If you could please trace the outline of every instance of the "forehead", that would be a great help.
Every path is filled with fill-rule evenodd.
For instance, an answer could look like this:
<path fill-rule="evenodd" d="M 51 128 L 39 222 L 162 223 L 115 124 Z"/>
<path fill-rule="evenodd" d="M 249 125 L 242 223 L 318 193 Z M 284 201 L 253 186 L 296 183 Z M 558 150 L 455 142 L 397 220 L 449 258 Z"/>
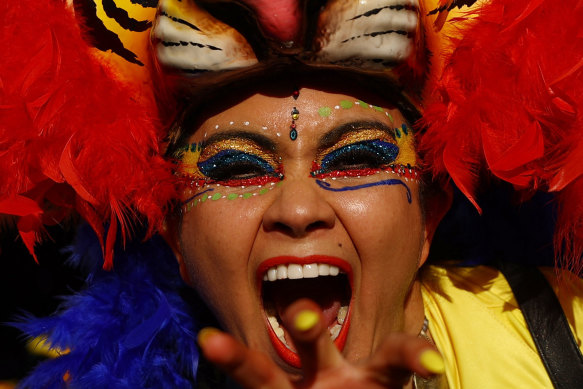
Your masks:
<path fill-rule="evenodd" d="M 353 88 L 345 90 L 324 90 L 310 86 L 295 89 L 291 84 L 277 87 L 271 86 L 247 95 L 243 98 L 235 100 L 229 97 L 216 100 L 212 112 L 208 112 L 189 140 L 198 141 L 217 133 L 232 131 L 242 131 L 259 132 L 278 141 L 291 142 L 300 145 L 308 140 L 315 140 L 342 124 L 353 121 L 379 122 L 389 127 L 400 127 L 405 121 L 398 109 L 393 106 L 391 102 L 363 89 Z M 297 142 L 292 142 L 289 135 L 293 123 L 298 133 Z"/>

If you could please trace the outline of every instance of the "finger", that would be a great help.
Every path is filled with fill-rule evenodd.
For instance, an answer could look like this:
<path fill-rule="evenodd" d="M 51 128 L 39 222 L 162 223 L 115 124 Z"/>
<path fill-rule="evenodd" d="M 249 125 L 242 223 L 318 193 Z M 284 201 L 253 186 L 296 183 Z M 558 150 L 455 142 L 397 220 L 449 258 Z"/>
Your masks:
<path fill-rule="evenodd" d="M 414 372 L 421 376 L 427 378 L 434 375 L 443 373 L 445 367 L 444 362 L 441 356 L 433 346 L 425 340 L 417 337 L 405 334 L 391 334 L 387 338 L 369 360 L 368 367 L 369 371 L 374 375 L 379 382 L 389 386 L 400 386 L 406 384 Z"/>
<path fill-rule="evenodd" d="M 292 387 L 284 372 L 270 359 L 264 354 L 255 350 L 251 350 L 228 334 L 213 328 L 205 328 L 199 332 L 198 341 L 200 347 L 205 357 L 220 368 L 244 388 L 252 389 L 263 388 L 274 388 L 291 389 Z"/>
<path fill-rule="evenodd" d="M 305 299 L 300 299 L 289 306 L 284 313 L 282 318 L 283 324 L 287 330 L 295 347 L 301 362 L 305 382 L 311 382 L 319 371 L 340 366 L 343 362 L 342 356 L 330 338 L 329 331 L 323 320 L 322 312 L 319 306 L 311 300 Z"/>

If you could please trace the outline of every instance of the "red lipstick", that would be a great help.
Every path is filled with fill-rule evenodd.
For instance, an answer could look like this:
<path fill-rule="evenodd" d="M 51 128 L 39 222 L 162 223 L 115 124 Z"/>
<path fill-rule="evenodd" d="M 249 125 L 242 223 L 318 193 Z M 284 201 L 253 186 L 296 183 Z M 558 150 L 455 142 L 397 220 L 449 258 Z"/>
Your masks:
<path fill-rule="evenodd" d="M 341 258 L 323 255 L 313 255 L 305 257 L 285 256 L 280 256 L 267 259 L 261 263 L 256 272 L 256 277 L 258 288 L 263 295 L 262 282 L 267 271 L 272 268 L 282 265 L 299 264 L 297 265 L 318 264 L 326 264 L 332 266 L 336 266 L 341 272 L 345 274 L 350 286 L 350 301 L 347 313 L 338 335 L 334 342 L 337 348 L 342 351 L 345 345 L 350 325 L 353 281 L 353 277 L 352 268 L 349 263 Z M 297 354 L 288 348 L 284 342 L 278 338 L 267 318 L 267 314 L 264 309 L 266 326 L 268 330 L 269 337 L 275 350 L 282 360 L 294 367 L 301 368 L 301 362 Z M 262 301 L 264 301 L 262 294 Z"/>

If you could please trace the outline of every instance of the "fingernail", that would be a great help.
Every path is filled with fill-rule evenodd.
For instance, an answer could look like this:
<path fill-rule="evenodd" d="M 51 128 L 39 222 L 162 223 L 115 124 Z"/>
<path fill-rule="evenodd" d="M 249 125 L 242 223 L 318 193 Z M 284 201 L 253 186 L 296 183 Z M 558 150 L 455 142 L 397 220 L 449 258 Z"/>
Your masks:
<path fill-rule="evenodd" d="M 294 321 L 294 326 L 296 330 L 303 331 L 307 331 L 313 328 L 319 321 L 319 316 L 316 312 L 309 310 L 304 310 L 297 314 Z"/>
<path fill-rule="evenodd" d="M 204 343 L 211 337 L 221 332 L 217 329 L 212 327 L 205 327 L 199 331 L 197 338 L 197 342 L 202 345 Z"/>
<path fill-rule="evenodd" d="M 422 352 L 419 359 L 422 366 L 426 369 L 432 373 L 437 374 L 441 374 L 445 371 L 445 367 L 443 359 L 441 355 L 437 352 L 433 350 L 429 349 Z"/>

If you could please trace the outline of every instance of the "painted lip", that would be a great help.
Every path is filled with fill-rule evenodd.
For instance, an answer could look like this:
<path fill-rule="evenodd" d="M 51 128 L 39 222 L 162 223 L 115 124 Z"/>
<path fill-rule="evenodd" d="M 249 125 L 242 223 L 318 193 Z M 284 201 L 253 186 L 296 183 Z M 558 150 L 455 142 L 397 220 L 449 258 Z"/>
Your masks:
<path fill-rule="evenodd" d="M 351 299 L 345 321 L 339 334 L 334 343 L 341 353 L 344 348 L 346 342 L 351 320 L 351 309 L 354 296 L 353 289 L 353 275 L 352 268 L 348 262 L 340 258 L 323 255 L 312 255 L 304 257 L 286 256 L 281 256 L 270 258 L 261 263 L 257 269 L 256 274 L 256 281 L 258 289 L 262 295 L 262 286 L 263 277 L 269 268 L 282 264 L 297 264 L 301 265 L 315 263 L 327 264 L 336 266 L 347 275 L 351 291 Z M 298 355 L 286 347 L 278 338 L 270 324 L 265 313 L 265 309 L 263 309 L 264 319 L 272 345 L 280 358 L 290 365 L 297 368 L 301 368 L 301 362 Z M 263 300 L 262 296 L 260 296 L 262 302 Z"/>

